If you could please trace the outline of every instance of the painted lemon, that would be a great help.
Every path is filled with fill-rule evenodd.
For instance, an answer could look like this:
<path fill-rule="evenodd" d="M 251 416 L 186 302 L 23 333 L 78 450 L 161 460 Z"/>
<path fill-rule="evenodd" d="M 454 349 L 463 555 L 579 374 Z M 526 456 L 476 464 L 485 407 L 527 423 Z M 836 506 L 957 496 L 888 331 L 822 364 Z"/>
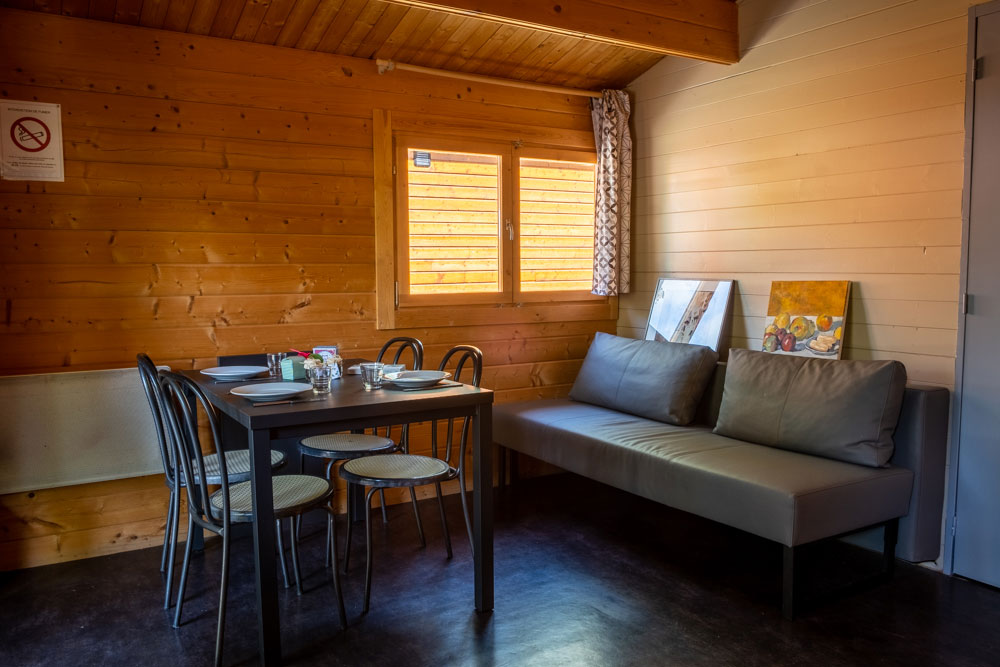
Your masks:
<path fill-rule="evenodd" d="M 833 334 L 834 338 L 838 340 L 842 340 L 842 327 L 838 326 L 835 330 Z"/>

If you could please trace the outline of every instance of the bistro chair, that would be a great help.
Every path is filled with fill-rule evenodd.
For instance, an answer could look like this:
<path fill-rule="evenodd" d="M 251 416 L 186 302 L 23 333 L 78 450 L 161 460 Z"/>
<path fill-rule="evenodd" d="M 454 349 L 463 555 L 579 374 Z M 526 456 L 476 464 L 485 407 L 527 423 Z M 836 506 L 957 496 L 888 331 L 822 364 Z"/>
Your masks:
<path fill-rule="evenodd" d="M 254 520 L 250 481 L 230 484 L 224 453 L 218 414 L 200 387 L 190 379 L 175 373 L 166 372 L 161 375 L 165 388 L 161 409 L 166 414 L 167 434 L 185 481 L 188 503 L 188 533 L 197 527 L 218 534 L 222 541 L 222 569 L 215 655 L 215 665 L 221 665 L 229 571 L 229 555 L 232 525 L 238 523 L 248 523 Z M 329 481 L 320 477 L 303 475 L 274 476 L 272 502 L 276 520 L 295 517 L 306 511 L 320 507 L 327 508 L 328 533 L 335 562 L 336 560 L 336 534 L 333 511 L 329 504 L 335 490 Z M 206 458 L 202 453 L 198 424 L 198 406 L 204 411 L 211 440 L 222 470 L 217 490 L 211 491 L 208 480 Z M 191 553 L 191 543 L 189 539 L 186 544 L 173 626 L 179 626 Z M 338 570 L 335 566 L 332 573 L 341 627 L 346 629 L 346 617 Z M 296 539 L 295 521 L 291 521 L 292 527 L 291 554 L 298 590 L 301 595 L 301 577 Z"/>
<path fill-rule="evenodd" d="M 455 418 L 448 418 L 446 426 L 446 438 L 443 448 L 439 446 L 437 420 L 431 423 L 431 456 L 404 454 L 375 455 L 346 461 L 340 468 L 340 476 L 349 483 L 360 484 L 368 488 L 366 495 L 366 573 L 364 613 L 369 610 L 373 560 L 372 554 L 371 499 L 375 491 L 390 487 L 409 487 L 415 497 L 415 487 L 430 484 L 435 484 L 448 559 L 453 556 L 444 507 L 441 482 L 459 479 L 459 493 L 470 544 L 474 552 L 474 545 L 465 484 L 465 465 L 471 422 L 471 416 L 462 417 L 459 439 L 455 440 Z M 471 378 L 466 374 L 467 383 L 477 387 L 481 384 L 483 361 L 482 353 L 477 347 L 462 345 L 449 349 L 438 368 L 443 371 L 456 354 L 457 366 L 454 375 L 455 380 L 462 381 L 462 374 L 467 362 L 471 370 Z"/>
<path fill-rule="evenodd" d="M 304 470 L 305 456 L 326 460 L 325 479 L 332 479 L 332 470 L 335 463 L 361 457 L 394 452 L 401 448 L 408 449 L 408 425 L 402 425 L 399 446 L 391 437 L 391 427 L 386 427 L 383 436 L 376 427 L 373 434 L 340 433 L 326 434 L 304 438 L 299 442 L 300 460 L 300 469 Z M 418 339 L 409 337 L 393 337 L 382 346 L 376 358 L 377 363 L 398 363 L 408 350 L 412 358 L 412 370 L 421 370 L 423 358 L 423 345 Z M 351 549 L 353 526 L 353 507 L 352 494 L 348 491 L 347 532 L 343 572 L 347 574 Z M 412 492 L 411 499 L 414 509 L 421 544 L 426 545 L 416 502 L 416 495 Z M 384 524 L 388 522 L 384 490 L 380 489 L 381 512 Z M 331 554 L 327 547 L 327 564 L 330 565 Z M 295 521 L 301 524 L 301 517 Z M 392 360 L 387 361 L 391 354 Z"/>
<path fill-rule="evenodd" d="M 326 460 L 325 476 L 328 481 L 332 479 L 332 468 L 338 462 L 371 455 L 395 452 L 397 448 L 396 443 L 391 439 L 377 435 L 349 433 L 334 433 L 303 438 L 298 445 L 302 457 L 308 456 Z M 347 499 L 347 533 L 343 568 L 345 575 L 348 569 L 351 547 L 353 524 L 353 504 L 352 495 L 348 490 Z M 330 547 L 330 536 L 327 535 L 327 566 L 333 562 Z"/>
<path fill-rule="evenodd" d="M 397 364 L 408 349 L 412 357 L 412 370 L 422 370 L 424 350 L 422 342 L 418 339 L 410 337 L 394 337 L 383 344 L 376 358 L 376 362 Z M 420 541 L 422 546 L 426 546 L 426 543 L 418 510 L 415 490 L 411 488 L 411 500 Z M 402 424 L 400 428 L 400 432 L 398 440 L 398 450 L 408 454 L 409 448 L 409 424 Z M 379 492 L 383 523 L 388 523 L 384 490 L 380 488 Z M 393 426 L 386 426 L 384 432 L 385 437 L 392 438 Z M 379 428 L 374 428 L 374 433 L 379 436 Z M 388 361 L 389 354 L 392 354 L 392 362 Z"/>
<path fill-rule="evenodd" d="M 147 354 L 139 353 L 137 357 L 137 366 L 146 396 L 151 410 L 165 476 L 165 483 L 169 490 L 168 511 L 164 534 L 160 572 L 166 571 L 164 610 L 170 607 L 180 519 L 180 487 L 186 483 L 176 467 L 176 460 L 167 440 L 165 417 L 162 410 L 162 391 L 158 369 Z M 225 451 L 225 467 L 230 483 L 236 483 L 249 480 L 250 474 L 249 450 Z M 223 467 L 217 454 L 205 455 L 205 471 L 208 484 L 216 485 L 220 484 Z M 270 456 L 272 471 L 285 465 L 286 457 L 283 452 L 272 450 Z M 286 589 L 289 585 L 281 538 L 280 524 L 278 530 L 279 548 L 281 552 L 280 562 Z"/>

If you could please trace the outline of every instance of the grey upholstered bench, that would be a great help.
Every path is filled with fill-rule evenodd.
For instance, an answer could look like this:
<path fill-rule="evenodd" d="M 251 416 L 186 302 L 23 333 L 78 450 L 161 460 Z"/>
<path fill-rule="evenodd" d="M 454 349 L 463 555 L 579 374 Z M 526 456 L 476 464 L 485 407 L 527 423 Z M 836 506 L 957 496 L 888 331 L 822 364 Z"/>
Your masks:
<path fill-rule="evenodd" d="M 949 393 L 942 388 L 908 386 L 905 390 L 893 437 L 895 448 L 888 466 L 863 465 L 744 441 L 712 432 L 719 414 L 727 365 L 720 363 L 698 407 L 697 418 L 690 425 L 680 426 L 566 398 L 501 404 L 494 407 L 494 439 L 500 445 L 632 493 L 781 543 L 785 548 L 785 583 L 783 610 L 791 618 L 795 605 L 795 553 L 798 546 L 880 525 L 885 526 L 885 562 L 888 575 L 895 555 L 909 561 L 934 560 L 939 554 Z"/>

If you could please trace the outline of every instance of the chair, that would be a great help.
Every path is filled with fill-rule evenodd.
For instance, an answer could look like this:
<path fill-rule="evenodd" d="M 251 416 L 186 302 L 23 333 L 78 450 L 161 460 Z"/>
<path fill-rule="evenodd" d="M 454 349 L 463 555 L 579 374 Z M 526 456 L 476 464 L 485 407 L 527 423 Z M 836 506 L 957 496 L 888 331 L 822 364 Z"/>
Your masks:
<path fill-rule="evenodd" d="M 188 532 L 198 527 L 216 533 L 222 540 L 222 570 L 215 656 L 215 665 L 221 665 L 229 571 L 229 555 L 232 524 L 252 522 L 254 518 L 250 481 L 232 484 L 228 473 L 217 412 L 200 387 L 190 379 L 175 373 L 165 372 L 161 376 L 165 391 L 161 393 L 161 410 L 167 417 L 167 437 L 183 475 L 188 498 Z M 272 500 L 276 521 L 297 516 L 306 511 L 320 507 L 326 507 L 331 551 L 336 562 L 336 532 L 330 500 L 334 492 L 333 484 L 321 477 L 302 475 L 274 476 Z M 199 435 L 198 407 L 204 411 L 211 440 L 221 468 L 217 491 L 211 491 L 206 462 Z M 190 539 L 186 543 L 175 614 L 174 626 L 178 627 L 181 617 L 192 544 Z M 334 566 L 332 573 L 341 627 L 346 628 L 346 616 L 338 571 Z M 296 537 L 295 521 L 291 521 L 292 527 L 291 554 L 298 590 L 301 595 L 301 578 Z"/>
<path fill-rule="evenodd" d="M 367 456 L 394 452 L 401 448 L 408 451 L 408 425 L 402 425 L 398 446 L 392 439 L 391 427 L 386 427 L 383 436 L 376 427 L 371 434 L 349 434 L 343 433 L 327 434 L 305 438 L 299 442 L 300 458 L 300 469 L 304 469 L 305 456 L 327 460 L 325 474 L 327 479 L 331 479 L 332 469 L 337 462 Z M 393 337 L 382 346 L 376 358 L 377 363 L 397 363 L 408 350 L 412 356 L 412 369 L 421 370 L 423 355 L 423 345 L 418 339 L 407 337 Z M 347 532 L 343 570 L 346 575 L 349 563 L 353 530 L 351 493 L 348 493 Z M 411 496 L 421 543 L 425 546 L 425 542 L 414 492 Z M 384 523 L 388 523 L 384 491 L 380 490 L 381 510 Z M 328 548 L 326 563 L 330 564 L 330 552 Z M 392 362 L 386 361 L 391 354 Z"/>
<path fill-rule="evenodd" d="M 369 487 L 366 496 L 366 516 L 367 554 L 364 613 L 369 609 L 372 573 L 371 499 L 375 491 L 389 487 L 409 487 L 413 493 L 416 486 L 435 484 L 448 558 L 453 557 L 442 495 L 441 482 L 459 479 L 461 501 L 470 544 L 474 551 L 472 528 L 465 488 L 465 462 L 472 417 L 463 417 L 459 441 L 455 443 L 455 418 L 448 419 L 443 455 L 439 457 L 437 421 L 432 422 L 431 456 L 404 454 L 375 455 L 346 461 L 340 468 L 340 476 L 348 482 Z M 470 385 L 480 387 L 483 361 L 482 353 L 477 347 L 462 345 L 449 349 L 438 368 L 444 371 L 454 355 L 458 355 L 454 379 L 461 381 L 464 367 L 468 362 L 472 372 Z"/>
<path fill-rule="evenodd" d="M 376 358 L 376 362 L 398 364 L 401 357 L 408 349 L 411 353 L 413 361 L 412 370 L 421 370 L 424 352 L 422 342 L 418 339 L 410 337 L 394 337 L 383 344 Z M 426 546 L 426 543 L 418 510 L 415 490 L 411 488 L 411 502 L 413 507 L 419 538 L 422 546 Z M 404 423 L 400 428 L 400 434 L 398 440 L 398 449 L 408 454 L 409 448 L 408 434 L 409 425 Z M 384 490 L 380 489 L 379 492 L 383 523 L 388 523 Z M 392 426 L 387 426 L 384 431 L 385 437 L 392 438 Z M 385 361 L 395 346 L 395 350 L 391 362 Z M 373 431 L 377 436 L 380 430 L 376 427 Z"/>
<path fill-rule="evenodd" d="M 218 356 L 216 362 L 219 367 L 251 365 L 252 366 L 267 366 L 267 355 L 264 353 L 254 353 L 249 354 Z"/>
<path fill-rule="evenodd" d="M 410 337 L 394 337 L 385 343 L 381 348 L 376 358 L 376 362 L 397 364 L 405 351 L 409 350 L 413 358 L 413 370 L 421 370 L 423 359 L 423 346 L 420 340 Z M 394 353 L 392 362 L 385 361 L 387 355 L 391 352 L 393 347 L 399 345 Z"/>
<path fill-rule="evenodd" d="M 330 481 L 333 466 L 338 462 L 366 456 L 394 452 L 398 448 L 393 440 L 376 435 L 348 433 L 334 433 L 308 437 L 301 440 L 298 446 L 302 455 L 327 460 L 325 476 Z M 348 569 L 353 531 L 353 502 L 350 492 L 347 496 L 347 532 L 343 570 L 346 575 Z M 331 564 L 331 553 L 328 545 L 327 552 L 327 564 Z M 329 535 L 327 539 L 329 546 Z"/>
<path fill-rule="evenodd" d="M 179 487 L 184 485 L 184 479 L 178 475 L 175 459 L 166 438 L 165 416 L 161 410 L 162 400 L 159 372 L 149 356 L 141 352 L 137 356 L 137 366 L 146 396 L 151 410 L 165 476 L 165 483 L 169 490 L 168 513 L 164 533 L 160 572 L 167 571 L 164 601 L 164 609 L 169 609 L 173 582 L 173 575 L 180 518 L 179 513 L 180 498 Z M 250 476 L 249 450 L 234 450 L 225 452 L 225 468 L 230 482 L 236 483 L 248 480 Z M 205 469 L 208 484 L 220 484 L 222 466 L 216 453 L 205 457 Z M 279 469 L 286 464 L 286 457 L 283 452 L 271 450 L 271 470 Z M 289 585 L 286 567 L 282 551 L 281 565 L 286 589 Z M 281 532 L 279 529 L 279 549 Z"/>

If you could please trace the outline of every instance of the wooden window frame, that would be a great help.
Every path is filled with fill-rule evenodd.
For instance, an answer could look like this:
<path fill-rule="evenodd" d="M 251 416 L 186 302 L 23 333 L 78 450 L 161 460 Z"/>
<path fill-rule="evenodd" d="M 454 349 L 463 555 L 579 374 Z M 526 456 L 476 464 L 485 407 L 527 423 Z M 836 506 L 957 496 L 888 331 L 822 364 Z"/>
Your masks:
<path fill-rule="evenodd" d="M 513 279 L 514 251 L 512 243 L 504 241 L 504 224 L 509 221 L 513 225 L 514 210 L 513 193 L 507 183 L 512 182 L 512 156 L 510 144 L 493 141 L 447 138 L 411 133 L 398 133 L 393 135 L 395 166 L 394 178 L 396 231 L 395 235 L 397 252 L 396 259 L 397 308 L 443 306 L 448 305 L 503 304 L 512 303 L 514 299 Z M 500 227 L 498 231 L 498 270 L 501 290 L 495 292 L 486 292 L 439 294 L 409 294 L 409 219 L 408 182 L 403 172 L 408 162 L 408 151 L 412 148 L 426 148 L 438 151 L 490 155 L 500 157 L 499 179 Z"/>
<path fill-rule="evenodd" d="M 411 328 L 617 319 L 619 298 L 594 295 L 588 291 L 523 291 L 519 289 L 519 157 L 575 161 L 593 161 L 595 154 L 577 149 L 523 143 L 516 138 L 516 130 L 511 129 L 512 139 L 507 143 L 459 131 L 447 134 L 407 132 L 393 133 L 390 111 L 375 108 L 373 116 L 374 204 L 376 255 L 376 325 L 379 330 Z M 408 267 L 407 247 L 401 243 L 400 230 L 408 234 L 408 218 L 397 213 L 409 207 L 406 188 L 397 186 L 401 179 L 393 170 L 401 153 L 405 165 L 407 148 L 413 147 L 413 141 L 426 144 L 420 148 L 473 153 L 507 154 L 501 165 L 501 210 L 509 213 L 514 233 L 514 241 L 501 241 L 501 277 L 503 289 L 494 297 L 493 293 L 412 295 L 403 293 L 400 278 Z M 501 239 L 505 236 L 501 215 Z M 504 177 L 511 186 L 504 187 Z"/>

